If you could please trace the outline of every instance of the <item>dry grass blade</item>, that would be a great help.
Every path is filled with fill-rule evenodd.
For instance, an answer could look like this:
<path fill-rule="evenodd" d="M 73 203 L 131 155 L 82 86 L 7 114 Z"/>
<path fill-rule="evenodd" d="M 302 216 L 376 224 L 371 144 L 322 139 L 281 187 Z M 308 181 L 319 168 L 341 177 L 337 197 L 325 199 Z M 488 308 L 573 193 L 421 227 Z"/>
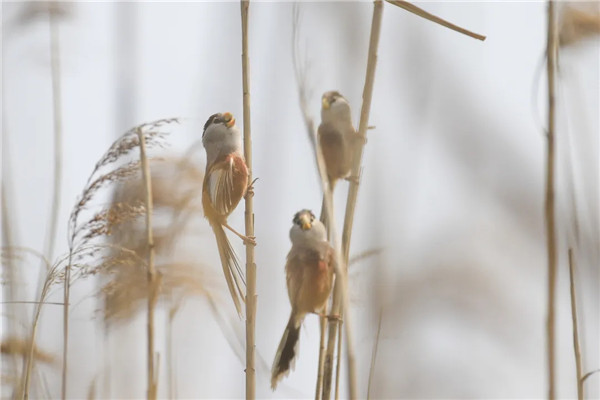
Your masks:
<path fill-rule="evenodd" d="M 548 395 L 550 400 L 555 399 L 555 314 L 556 292 L 557 257 L 555 215 L 555 138 L 555 78 L 557 51 L 557 32 L 555 20 L 555 1 L 549 0 L 547 12 L 548 17 L 547 26 L 547 47 L 546 51 L 547 57 L 548 99 L 548 120 L 547 143 L 545 183 L 545 214 L 548 278 L 547 311 L 546 331 L 547 339 L 548 374 Z"/>
<path fill-rule="evenodd" d="M 460 33 L 478 40 L 484 41 L 486 38 L 486 36 L 475 33 L 449 22 L 426 11 L 404 0 L 385 0 L 389 3 L 396 6 L 404 9 L 421 17 L 436 23 L 450 29 Z"/>

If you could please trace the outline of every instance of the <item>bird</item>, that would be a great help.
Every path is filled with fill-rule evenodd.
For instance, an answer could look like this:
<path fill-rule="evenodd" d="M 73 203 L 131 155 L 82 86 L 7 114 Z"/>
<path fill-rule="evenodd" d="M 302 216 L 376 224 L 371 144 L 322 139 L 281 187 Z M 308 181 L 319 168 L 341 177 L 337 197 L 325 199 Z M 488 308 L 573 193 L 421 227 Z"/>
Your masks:
<path fill-rule="evenodd" d="M 315 313 L 320 314 L 324 309 L 332 288 L 335 266 L 335 254 L 333 248 L 329 245 L 325 226 L 318 220 L 310 210 L 304 209 L 295 214 L 290 232 L 292 247 L 288 254 L 285 269 L 288 294 L 292 310 L 291 314 L 276 353 L 272 368 L 271 381 L 271 387 L 274 391 L 278 383 L 291 369 L 296 356 L 301 324 L 308 313 Z"/>
<path fill-rule="evenodd" d="M 322 95 L 321 122 L 317 130 L 318 142 L 324 158 L 329 186 L 333 194 L 336 182 L 340 179 L 352 179 L 350 175 L 355 152 L 360 142 L 360 136 L 353 125 L 350 106 L 347 100 L 337 91 L 327 91 Z M 323 203 L 320 220 L 327 226 L 327 221 L 325 215 L 325 202 L 323 199 Z"/>
<path fill-rule="evenodd" d="M 252 187 L 248 185 L 249 172 L 243 155 L 241 134 L 235 123 L 235 119 L 230 112 L 212 114 L 203 127 L 202 143 L 206 151 L 207 162 L 202 191 L 202 202 L 205 216 L 213 230 L 216 240 L 224 275 L 238 315 L 242 316 L 241 301 L 245 301 L 244 287 L 245 283 L 242 271 L 238 260 L 224 229 L 229 229 L 243 240 L 245 244 L 256 245 L 255 238 L 243 235 L 228 225 L 227 218 L 233 211 L 241 200 Z"/>

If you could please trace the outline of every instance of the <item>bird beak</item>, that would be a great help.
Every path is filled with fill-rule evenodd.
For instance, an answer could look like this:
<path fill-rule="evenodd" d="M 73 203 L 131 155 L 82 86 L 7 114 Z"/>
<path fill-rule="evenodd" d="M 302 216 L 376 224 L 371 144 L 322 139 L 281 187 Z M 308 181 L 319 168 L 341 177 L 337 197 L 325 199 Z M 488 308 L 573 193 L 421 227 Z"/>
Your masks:
<path fill-rule="evenodd" d="M 306 230 L 310 229 L 312 225 L 311 224 L 310 219 L 308 215 L 301 215 L 300 218 L 301 226 L 302 230 Z"/>
<path fill-rule="evenodd" d="M 227 127 L 230 128 L 235 124 L 235 119 L 231 113 L 227 112 L 223 114 L 223 118 Z"/>
<path fill-rule="evenodd" d="M 325 97 L 323 97 L 322 100 L 322 108 L 325 109 L 329 109 L 330 105 L 330 104 L 329 100 Z"/>

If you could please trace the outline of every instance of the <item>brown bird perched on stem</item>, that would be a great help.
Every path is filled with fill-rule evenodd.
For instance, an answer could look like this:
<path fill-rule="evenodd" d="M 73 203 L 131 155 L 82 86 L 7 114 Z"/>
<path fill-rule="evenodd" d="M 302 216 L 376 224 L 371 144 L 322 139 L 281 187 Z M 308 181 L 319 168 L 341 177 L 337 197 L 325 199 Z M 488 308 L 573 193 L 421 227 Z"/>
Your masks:
<path fill-rule="evenodd" d="M 292 247 L 288 254 L 285 269 L 288 294 L 292 308 L 290 317 L 277 351 L 272 368 L 271 386 L 274 391 L 278 382 L 290 369 L 297 354 L 297 346 L 301 325 L 307 313 L 322 313 L 332 288 L 335 260 L 334 251 L 327 241 L 325 226 L 308 210 L 302 210 L 295 214 L 290 232 Z"/>
<path fill-rule="evenodd" d="M 318 140 L 324 159 L 329 183 L 332 194 L 337 180 L 344 178 L 351 179 L 350 174 L 356 146 L 360 143 L 360 137 L 352 123 L 351 110 L 348 102 L 338 91 L 327 91 L 322 96 L 321 123 L 318 128 Z M 320 218 L 326 226 L 327 224 L 324 209 L 324 201 Z"/>
<path fill-rule="evenodd" d="M 204 126 L 202 141 L 207 157 L 206 171 L 203 184 L 202 201 L 205 216 L 208 220 L 214 232 L 226 281 L 238 314 L 242 315 L 241 300 L 245 301 L 244 287 L 245 281 L 236 255 L 223 228 L 229 229 L 247 243 L 255 244 L 254 238 L 245 236 L 241 234 L 228 225 L 227 218 L 233 211 L 247 191 L 252 189 L 248 185 L 248 171 L 243 154 L 241 136 L 231 112 L 212 114 Z"/>

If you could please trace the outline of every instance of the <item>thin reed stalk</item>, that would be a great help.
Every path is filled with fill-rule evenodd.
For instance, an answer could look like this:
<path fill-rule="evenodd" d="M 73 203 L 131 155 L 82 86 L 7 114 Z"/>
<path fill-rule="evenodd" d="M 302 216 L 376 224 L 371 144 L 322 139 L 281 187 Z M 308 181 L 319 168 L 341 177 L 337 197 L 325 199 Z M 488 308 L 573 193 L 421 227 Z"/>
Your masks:
<path fill-rule="evenodd" d="M 11 318 L 4 319 L 4 333 L 9 336 L 18 336 L 14 319 L 18 316 L 16 303 L 12 301 L 16 296 L 17 269 L 13 259 L 10 256 L 7 260 L 3 260 L 2 266 L 4 278 L 6 282 L 2 294 L 3 304 L 10 304 L 6 307 L 2 307 Z M 11 248 L 13 245 L 10 216 L 8 210 L 6 190 L 6 183 L 4 175 L 3 177 L 1 187 L 0 201 L 2 224 L 2 246 L 5 248 Z M 2 361 L 10 364 L 10 370 L 16 370 L 18 362 L 16 356 L 10 355 L 5 355 Z M 4 167 L 3 174 L 6 169 Z"/>
<path fill-rule="evenodd" d="M 54 139 L 53 192 L 50 213 L 50 223 L 46 234 L 44 254 L 48 260 L 52 259 L 55 243 L 60 205 L 62 182 L 62 101 L 61 84 L 59 31 L 55 13 L 51 5 L 48 11 L 49 20 L 51 71 L 52 91 L 53 121 Z M 68 304 L 70 277 L 70 266 L 67 266 L 64 285 L 63 326 L 63 358 L 61 388 L 61 396 L 63 400 L 66 399 L 68 356 Z"/>
<path fill-rule="evenodd" d="M 578 400 L 584 400 L 583 370 L 578 327 L 578 323 L 576 299 L 575 276 L 575 262 L 572 248 L 569 248 L 568 252 L 569 266 L 570 290 L 573 333 L 574 352 L 576 368 L 577 388 Z"/>
<path fill-rule="evenodd" d="M 318 364 L 317 379 L 315 395 L 315 400 L 320 400 L 322 392 L 323 380 L 323 371 L 325 351 L 325 344 L 326 322 L 326 317 L 320 317 L 319 320 L 320 331 L 319 354 Z M 324 311 L 325 315 L 327 315 L 328 308 L 326 304 Z"/>
<path fill-rule="evenodd" d="M 335 392 L 334 396 L 335 400 L 339 399 L 340 372 L 341 368 L 342 350 L 342 340 L 338 340 L 337 345 L 336 369 L 335 382 Z M 342 326 L 343 320 L 338 325 L 338 338 L 342 338 Z"/>
<path fill-rule="evenodd" d="M 60 47 L 58 25 L 54 11 L 50 8 L 49 13 L 50 46 L 52 93 L 54 144 L 54 155 L 53 176 L 54 180 L 52 201 L 50 211 L 51 215 L 49 228 L 46 235 L 44 256 L 49 260 L 52 260 L 55 244 L 61 198 L 62 178 L 62 164 L 63 158 L 62 143 L 63 139 L 62 106 L 61 74 L 60 63 Z"/>
<path fill-rule="evenodd" d="M 293 9 L 292 36 L 292 53 L 294 70 L 294 74 L 297 84 L 299 100 L 301 110 L 308 136 L 318 169 L 317 139 L 314 126 L 314 122 L 310 114 L 308 104 L 308 93 L 306 71 L 306 65 L 301 60 L 299 45 L 299 39 L 300 15 L 298 3 L 295 3 Z M 315 394 L 315 400 L 320 400 L 323 391 L 325 352 L 325 341 L 327 322 L 326 318 L 321 317 L 319 321 L 320 329 L 320 335 L 317 374 Z M 322 212 L 327 213 L 326 200 L 324 200 Z M 330 311 L 327 304 L 323 311 L 327 316 Z M 331 240 L 332 231 L 328 228 L 327 237 Z M 329 189 L 329 184 L 327 184 L 327 189 L 323 188 L 324 191 Z"/>
<path fill-rule="evenodd" d="M 166 341 L 167 363 L 168 388 L 169 398 L 173 399 L 177 398 L 176 391 L 176 387 L 174 367 L 173 339 L 173 328 L 175 316 L 179 309 L 180 303 L 176 303 L 171 306 L 168 315 L 168 320 L 166 334 Z"/>
<path fill-rule="evenodd" d="M 29 350 L 27 355 L 27 359 L 23 366 L 25 369 L 25 376 L 23 381 L 22 398 L 27 400 L 29 397 L 29 390 L 30 382 L 34 359 L 35 345 L 38 325 L 42 307 L 44 304 L 44 300 L 47 295 L 52 282 L 52 271 L 49 270 L 40 295 L 40 299 L 37 305 L 31 329 L 31 332 L 29 342 Z"/>
<path fill-rule="evenodd" d="M 34 313 L 27 345 L 28 347 L 27 352 L 23 353 L 22 370 L 20 385 L 17 394 L 14 398 L 29 399 L 29 389 L 33 367 L 36 346 L 35 345 L 38 324 L 42 306 L 46 304 L 45 299 L 52 284 L 56 282 L 57 278 L 56 268 L 53 268 L 43 255 L 34 250 L 26 248 L 15 247 L 13 248 L 7 248 L 9 252 L 13 252 L 17 251 L 32 254 L 40 259 L 44 271 L 46 271 L 44 283 L 40 295 L 39 300 L 35 302 L 36 308 Z M 8 259 L 12 259 L 12 254 L 9 254 Z"/>
<path fill-rule="evenodd" d="M 256 267 L 254 253 L 254 245 L 246 243 L 246 281 L 247 285 L 246 302 L 246 399 L 255 399 L 255 324 L 257 299 L 256 290 Z M 251 114 L 250 109 L 250 70 L 248 50 L 248 24 L 249 0 L 240 0 L 241 14 L 242 50 L 243 109 L 243 130 L 244 154 L 249 176 L 249 183 L 253 180 L 252 168 Z M 253 189 L 247 191 L 245 198 L 245 236 L 254 237 Z"/>
<path fill-rule="evenodd" d="M 378 345 L 379 345 L 382 322 L 383 312 L 383 308 L 380 308 L 379 312 L 378 325 L 377 331 L 372 353 L 371 362 L 369 373 L 367 393 L 367 399 L 371 399 L 371 391 L 375 368 L 378 349 Z"/>
<path fill-rule="evenodd" d="M 380 35 L 383 10 L 383 1 L 375 0 L 371 27 L 367 66 L 358 133 L 363 140 L 361 146 L 357 146 L 353 160 L 351 176 L 360 177 L 362 157 L 367 130 L 373 90 L 377 58 L 377 51 Z M 344 265 L 348 264 L 351 235 L 360 179 L 351 181 L 348 193 L 342 238 L 342 250 Z M 328 329 L 328 344 L 325 359 L 325 382 L 323 386 L 323 399 L 329 399 L 330 395 L 334 351 L 336 339 L 336 326 L 339 321 L 330 321 Z M 349 312 L 344 315 L 346 322 L 347 355 L 350 391 L 350 398 L 357 399 L 355 356 L 352 350 L 351 335 L 350 327 L 348 322 Z M 337 293 L 342 285 L 339 279 L 336 279 L 333 297 L 332 314 L 342 316 L 342 311 Z M 348 307 L 344 308 L 349 311 Z"/>
<path fill-rule="evenodd" d="M 555 79 L 557 48 L 557 33 L 555 17 L 555 5 L 553 0 L 549 0 L 547 8 L 547 47 L 546 51 L 547 57 L 548 101 L 548 124 L 545 181 L 545 215 L 548 278 L 547 295 L 547 318 L 546 323 L 548 370 L 548 398 L 552 400 L 556 398 L 555 385 L 555 313 L 556 291 L 557 257 L 555 215 L 555 98 Z"/>
<path fill-rule="evenodd" d="M 314 153 L 324 199 L 324 212 L 328 221 L 330 221 L 331 229 L 330 235 L 332 242 L 332 246 L 335 251 L 335 286 L 339 289 L 334 291 L 334 299 L 332 303 L 343 304 L 345 308 L 349 308 L 349 302 L 347 284 L 347 269 L 345 265 L 341 250 L 341 243 L 338 236 L 335 222 L 333 204 L 333 195 L 328 180 L 324 158 L 320 146 L 316 146 Z M 297 71 L 296 77 L 298 81 L 301 110 L 309 138 L 316 138 L 316 134 L 314 124 L 307 107 L 307 102 L 304 96 L 306 92 L 303 86 L 305 82 Z M 351 378 L 349 381 L 351 398 L 356 398 L 356 384 L 354 367 L 354 363 L 349 363 L 349 374 Z M 353 358 L 353 347 L 352 334 L 351 330 L 347 327 L 346 334 L 348 338 L 349 358 Z M 323 393 L 326 389 L 327 380 L 323 378 Z M 335 326 L 337 327 L 336 314 L 332 314 Z M 325 359 L 324 368 L 324 372 L 327 371 L 327 359 Z M 350 320 L 346 317 L 346 327 L 350 326 Z M 329 391 L 330 393 L 331 380 L 329 378 Z M 329 362 L 332 363 L 334 357 L 330 357 Z M 331 375 L 332 366 L 330 364 L 329 369 Z M 316 140 L 310 140 L 316 144 Z"/>
<path fill-rule="evenodd" d="M 150 400 L 156 399 L 157 391 L 157 376 L 155 373 L 154 356 L 155 358 L 154 343 L 154 310 L 157 298 L 157 283 L 154 259 L 155 255 L 152 222 L 153 205 L 152 190 L 152 185 L 149 165 L 146 152 L 146 146 L 144 133 L 140 127 L 137 127 L 137 134 L 139 141 L 141 167 L 145 191 L 146 219 L 147 247 L 147 278 L 148 280 L 147 325 L 147 398 Z"/>
<path fill-rule="evenodd" d="M 324 199 L 324 212 L 328 221 L 330 221 L 331 227 L 330 235 L 332 242 L 332 246 L 335 251 L 335 276 L 334 297 L 333 302 L 339 305 L 343 304 L 345 308 L 349 308 L 349 302 L 347 284 L 347 269 L 345 265 L 341 250 L 341 243 L 338 236 L 335 224 L 333 205 L 333 195 L 328 181 L 324 157 L 320 147 L 316 145 L 314 154 L 318 171 Z M 316 143 L 316 136 L 314 124 L 307 107 L 305 95 L 304 82 L 297 70 L 296 78 L 298 79 L 300 102 L 301 108 L 306 128 L 311 142 Z M 355 363 L 349 362 L 348 368 L 350 377 L 349 382 L 351 398 L 356 398 L 356 384 Z M 349 352 L 348 360 L 354 360 L 352 333 L 349 328 L 350 324 L 348 316 L 346 319 L 346 334 L 349 339 L 347 345 Z M 333 355 L 329 359 L 325 358 L 324 365 L 324 373 L 329 370 L 331 376 L 332 365 L 326 365 L 333 362 Z M 327 390 L 330 394 L 331 386 L 331 380 L 327 381 L 324 375 L 323 384 L 323 394 Z M 338 314 L 332 314 L 333 326 L 337 326 L 338 321 L 335 321 Z M 328 351 L 330 343 L 334 345 L 336 341 L 328 341 Z M 331 332 L 331 322 L 329 332 Z M 328 383 L 329 387 L 325 388 Z"/>

